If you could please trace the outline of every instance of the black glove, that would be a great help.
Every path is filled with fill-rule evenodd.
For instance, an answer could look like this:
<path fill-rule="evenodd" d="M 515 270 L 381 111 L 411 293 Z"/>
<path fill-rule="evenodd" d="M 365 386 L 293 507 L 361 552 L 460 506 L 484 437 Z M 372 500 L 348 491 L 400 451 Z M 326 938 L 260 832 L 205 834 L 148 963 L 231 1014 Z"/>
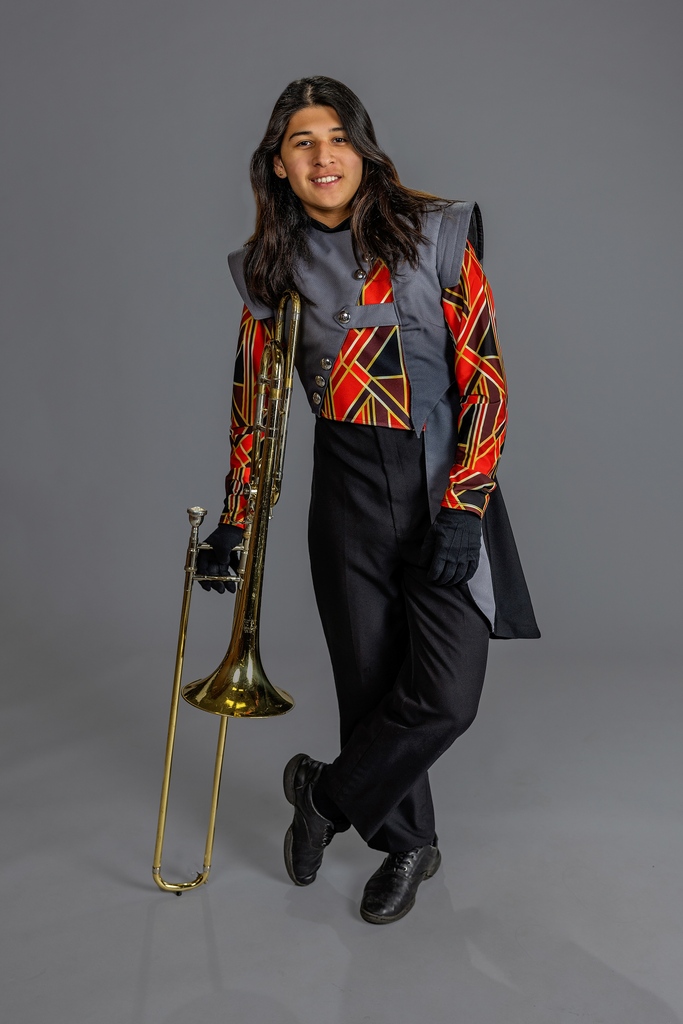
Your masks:
<path fill-rule="evenodd" d="M 228 524 L 221 524 L 202 542 L 211 545 L 211 550 L 199 550 L 197 557 L 196 570 L 198 575 L 228 575 L 231 568 L 235 572 L 239 566 L 240 552 L 232 550 L 236 545 L 241 544 L 244 531 L 241 527 Z M 212 582 L 199 580 L 199 584 L 206 591 L 213 589 L 222 594 L 226 590 L 235 593 L 235 584 L 229 582 L 225 583 L 218 581 Z"/>
<path fill-rule="evenodd" d="M 452 585 L 465 583 L 470 580 L 476 571 L 479 560 L 481 540 L 482 521 L 475 513 L 442 507 L 424 540 L 421 552 L 421 563 L 427 567 L 427 579 L 438 585 Z"/>

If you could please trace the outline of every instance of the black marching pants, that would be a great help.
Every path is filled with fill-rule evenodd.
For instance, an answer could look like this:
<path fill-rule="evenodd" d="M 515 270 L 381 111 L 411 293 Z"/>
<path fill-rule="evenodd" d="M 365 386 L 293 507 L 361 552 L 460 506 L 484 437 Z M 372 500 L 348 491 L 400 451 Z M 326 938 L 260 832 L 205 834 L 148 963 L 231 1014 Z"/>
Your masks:
<path fill-rule="evenodd" d="M 309 522 L 309 545 L 314 589 L 332 662 L 340 714 L 341 752 L 321 777 L 325 792 L 372 848 L 396 853 L 431 842 L 435 832 L 434 813 L 427 772 L 431 765 L 475 719 L 484 678 L 490 625 L 474 603 L 466 586 L 438 587 L 429 583 L 419 557 L 421 545 L 430 525 L 422 439 L 410 431 L 320 420 L 316 424 L 314 473 Z"/>

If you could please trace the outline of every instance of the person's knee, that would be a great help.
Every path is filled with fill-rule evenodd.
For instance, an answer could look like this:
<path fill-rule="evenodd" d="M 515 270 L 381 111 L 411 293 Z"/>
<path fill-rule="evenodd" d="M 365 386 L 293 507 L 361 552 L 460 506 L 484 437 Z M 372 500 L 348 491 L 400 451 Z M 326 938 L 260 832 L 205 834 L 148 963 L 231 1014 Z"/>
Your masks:
<path fill-rule="evenodd" d="M 468 730 L 473 723 L 477 715 L 478 707 L 478 703 L 469 703 L 449 707 L 442 712 L 442 719 L 444 728 L 452 742 Z"/>

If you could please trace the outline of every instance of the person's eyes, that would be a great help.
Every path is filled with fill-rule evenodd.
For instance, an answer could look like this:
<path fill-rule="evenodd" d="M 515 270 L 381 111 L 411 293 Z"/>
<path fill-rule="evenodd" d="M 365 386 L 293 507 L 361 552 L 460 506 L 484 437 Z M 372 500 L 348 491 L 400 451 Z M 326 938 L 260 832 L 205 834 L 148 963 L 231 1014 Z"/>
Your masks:
<path fill-rule="evenodd" d="M 301 139 L 295 143 L 295 148 L 308 148 L 314 145 L 314 141 L 310 139 Z M 344 144 L 348 143 L 348 137 L 342 135 L 340 136 L 332 137 L 330 142 Z"/>

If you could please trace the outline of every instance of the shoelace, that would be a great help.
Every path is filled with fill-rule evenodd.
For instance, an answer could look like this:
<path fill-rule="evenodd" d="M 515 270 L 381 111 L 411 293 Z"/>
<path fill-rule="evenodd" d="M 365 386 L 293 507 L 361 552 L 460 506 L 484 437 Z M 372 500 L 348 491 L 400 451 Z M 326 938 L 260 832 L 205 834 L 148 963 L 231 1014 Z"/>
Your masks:
<path fill-rule="evenodd" d="M 323 830 L 322 842 L 322 846 L 325 847 L 330 843 L 335 833 L 334 826 L 330 823 L 326 823 Z"/>
<path fill-rule="evenodd" d="M 392 854 L 387 858 L 386 867 L 396 873 L 400 872 L 407 874 L 422 848 L 418 847 L 411 850 Z"/>

